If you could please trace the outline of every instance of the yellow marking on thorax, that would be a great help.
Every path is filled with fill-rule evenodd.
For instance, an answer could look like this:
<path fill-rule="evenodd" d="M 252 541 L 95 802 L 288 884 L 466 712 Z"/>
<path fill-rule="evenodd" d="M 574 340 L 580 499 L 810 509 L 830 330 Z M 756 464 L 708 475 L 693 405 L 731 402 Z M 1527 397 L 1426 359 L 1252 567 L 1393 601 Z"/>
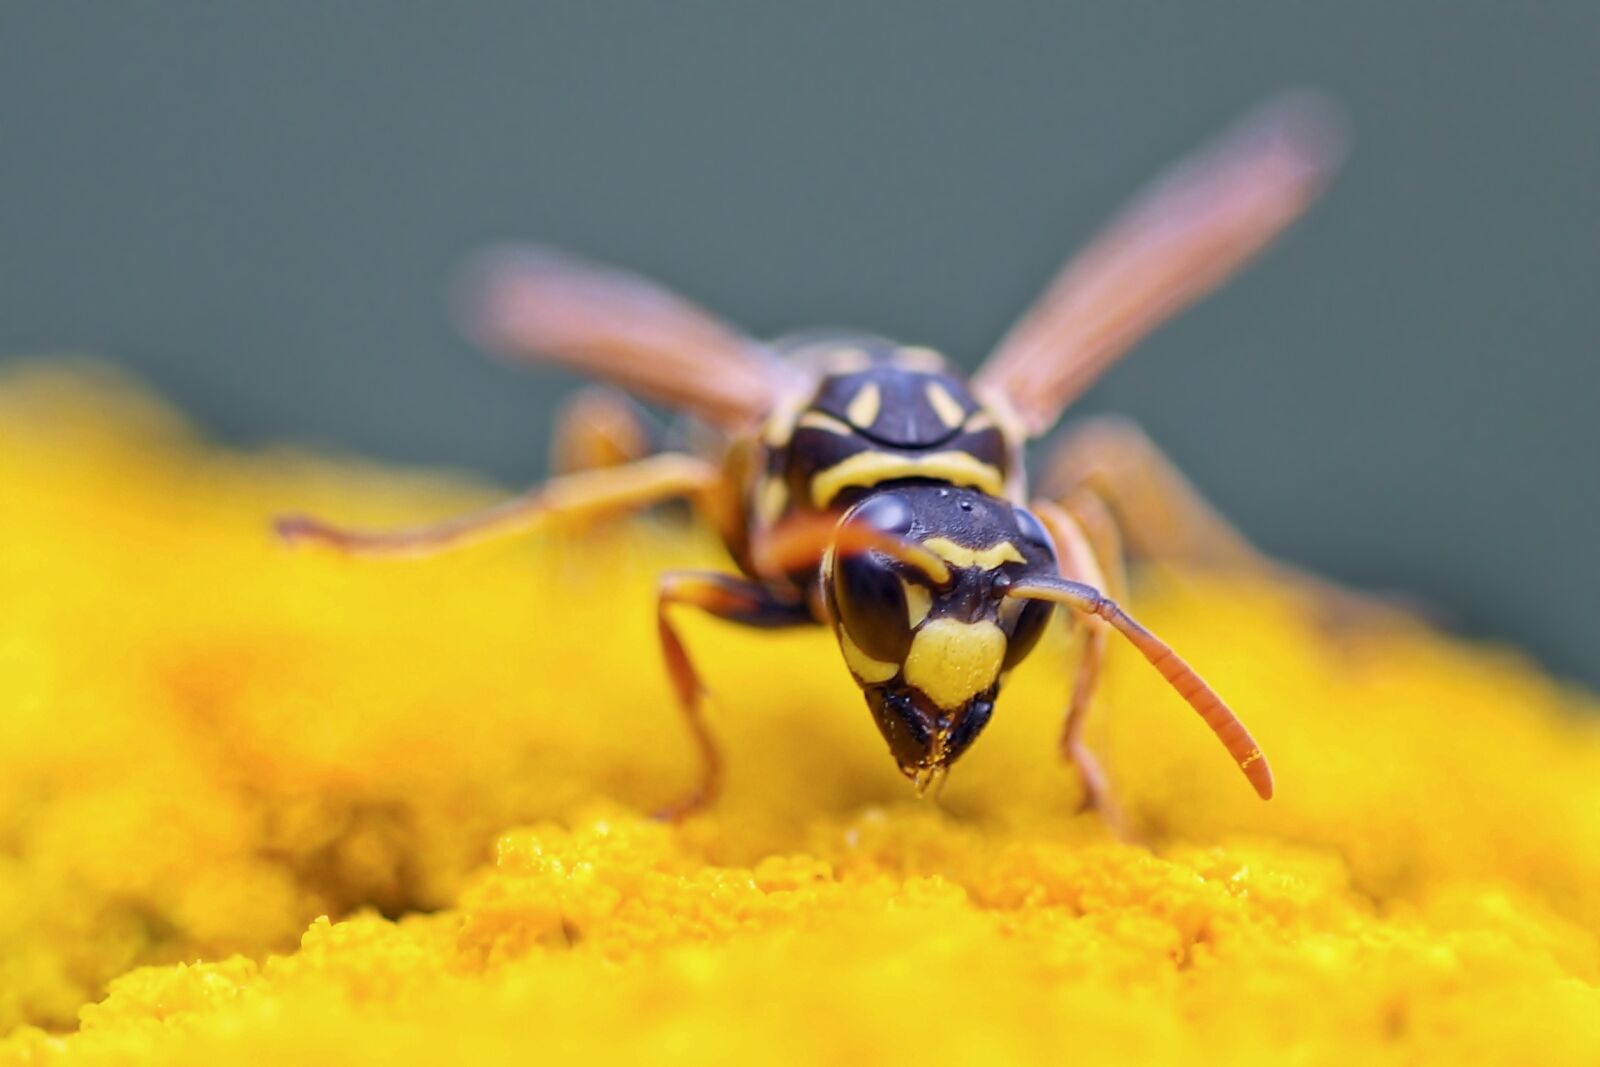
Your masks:
<path fill-rule="evenodd" d="M 987 411 L 981 410 L 976 412 L 968 418 L 962 428 L 966 432 L 972 433 L 991 428 L 996 425 L 993 415 Z"/>
<path fill-rule="evenodd" d="M 864 653 L 841 627 L 837 631 L 842 654 L 852 672 L 863 681 L 870 683 L 883 683 L 894 677 L 900 669 L 897 664 L 877 660 Z"/>
<path fill-rule="evenodd" d="M 1003 633 L 992 621 L 966 623 L 950 618 L 928 620 L 914 636 L 904 667 L 905 680 L 919 689 L 941 708 L 948 711 L 957 709 L 995 683 L 1003 663 L 1007 642 Z"/>
<path fill-rule="evenodd" d="M 973 549 L 943 537 L 927 538 L 923 543 L 925 547 L 953 565 L 960 567 L 981 567 L 985 569 L 993 569 L 1007 562 L 1025 563 L 1025 559 L 1011 541 L 1003 541 L 982 549 Z"/>
<path fill-rule="evenodd" d="M 869 381 L 859 389 L 846 408 L 846 413 L 849 423 L 861 429 L 868 429 L 876 422 L 881 406 L 881 394 L 878 384 Z"/>
<path fill-rule="evenodd" d="M 873 361 L 869 353 L 859 347 L 848 345 L 842 345 L 829 350 L 819 359 L 819 364 L 826 374 L 844 374 L 860 372 L 871 367 Z"/>
<path fill-rule="evenodd" d="M 947 369 L 948 364 L 942 355 L 934 349 L 923 346 L 905 346 L 896 349 L 891 358 L 894 364 L 903 369 L 930 372 L 941 372 Z"/>
<path fill-rule="evenodd" d="M 762 436 L 763 444 L 772 449 L 779 449 L 787 445 L 791 440 L 797 419 L 804 407 L 804 400 L 793 399 L 784 403 L 771 414 L 763 427 Z"/>
<path fill-rule="evenodd" d="M 761 524 L 768 527 L 773 526 L 782 515 L 788 503 L 789 497 L 787 485 L 781 478 L 769 475 L 763 479 L 759 487 L 756 504 L 757 516 Z"/>
<path fill-rule="evenodd" d="M 905 478 L 926 478 L 977 489 L 992 496 L 1001 496 L 1004 486 L 1004 479 L 999 469 L 962 451 L 944 451 L 919 455 L 907 455 L 875 451 L 865 451 L 851 456 L 813 476 L 811 484 L 812 504 L 819 508 L 826 507 L 844 489 L 854 487 L 868 488 L 890 480 Z"/>
<path fill-rule="evenodd" d="M 931 591 L 918 583 L 901 579 L 907 607 L 908 628 L 914 630 L 926 620 L 931 609 Z"/>
<path fill-rule="evenodd" d="M 824 412 L 813 410 L 808 410 L 798 419 L 798 426 L 810 428 L 841 435 L 851 435 L 855 433 L 855 429 L 851 425 Z"/>
<path fill-rule="evenodd" d="M 949 428 L 954 429 L 962 424 L 965 413 L 963 407 L 939 381 L 931 381 L 926 384 L 925 393 L 930 404 L 940 419 Z"/>

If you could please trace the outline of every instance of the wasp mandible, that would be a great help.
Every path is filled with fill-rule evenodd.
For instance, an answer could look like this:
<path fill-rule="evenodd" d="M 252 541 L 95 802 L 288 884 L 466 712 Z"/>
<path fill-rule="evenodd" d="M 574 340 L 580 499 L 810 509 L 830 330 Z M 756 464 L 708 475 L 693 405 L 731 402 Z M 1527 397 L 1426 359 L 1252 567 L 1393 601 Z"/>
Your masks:
<path fill-rule="evenodd" d="M 1081 732 L 1110 630 L 1125 637 L 1200 715 L 1263 799 L 1274 792 L 1269 765 L 1244 725 L 1188 664 L 1107 595 L 1121 572 L 1122 539 L 1175 551 L 1236 557 L 1250 551 L 1137 432 L 1122 424 L 1092 421 L 1057 449 L 1049 493 L 1030 500 L 1022 463 L 1024 442 L 1050 430 L 1066 407 L 1142 336 L 1219 284 L 1302 213 L 1325 185 L 1342 154 L 1337 117 L 1321 100 L 1294 96 L 1269 104 L 1143 190 L 1058 276 L 969 381 L 936 352 L 854 332 L 806 333 L 768 343 L 752 340 L 702 309 L 642 278 L 544 249 L 503 249 L 484 258 L 467 289 L 463 322 L 476 341 L 502 356 L 564 364 L 686 413 L 717 431 L 717 455 L 647 454 L 625 434 L 626 411 L 589 397 L 590 413 L 566 423 L 567 472 L 494 508 L 440 523 L 386 532 L 353 531 L 305 516 L 280 519 L 281 535 L 359 555 L 421 555 L 528 528 L 551 517 L 602 515 L 686 497 L 716 526 L 741 574 L 678 571 L 661 578 L 657 619 L 665 663 L 701 761 L 699 783 L 666 812 L 675 818 L 699 810 L 718 795 L 722 760 L 703 713 L 704 688 L 670 614 L 682 604 L 752 627 L 829 626 L 899 769 L 922 789 L 939 780 L 984 729 L 1008 674 L 1035 646 L 1057 606 L 1088 626 L 1060 746 L 1082 777 L 1087 803 L 1110 812 L 1106 783 Z"/>

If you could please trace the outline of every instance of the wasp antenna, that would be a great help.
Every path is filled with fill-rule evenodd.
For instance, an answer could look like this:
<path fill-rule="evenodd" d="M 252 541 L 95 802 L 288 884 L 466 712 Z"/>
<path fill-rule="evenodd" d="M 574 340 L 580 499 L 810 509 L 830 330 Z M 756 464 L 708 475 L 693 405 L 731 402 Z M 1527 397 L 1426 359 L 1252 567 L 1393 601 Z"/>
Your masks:
<path fill-rule="evenodd" d="M 948 585 L 952 577 L 948 564 L 927 548 L 899 536 L 859 523 L 841 522 L 837 512 L 794 517 L 784 522 L 767 534 L 755 548 L 759 568 L 768 573 L 783 573 L 814 566 L 828 551 L 848 555 L 876 550 L 920 571 L 938 586 Z"/>
<path fill-rule="evenodd" d="M 1161 640 L 1092 586 L 1063 579 L 1038 577 L 1018 581 L 1006 590 L 1007 597 L 1048 601 L 1064 605 L 1084 615 L 1101 618 L 1129 640 L 1191 706 L 1222 743 L 1262 799 L 1270 799 L 1274 791 L 1273 778 L 1267 760 L 1245 726 L 1194 669 Z"/>

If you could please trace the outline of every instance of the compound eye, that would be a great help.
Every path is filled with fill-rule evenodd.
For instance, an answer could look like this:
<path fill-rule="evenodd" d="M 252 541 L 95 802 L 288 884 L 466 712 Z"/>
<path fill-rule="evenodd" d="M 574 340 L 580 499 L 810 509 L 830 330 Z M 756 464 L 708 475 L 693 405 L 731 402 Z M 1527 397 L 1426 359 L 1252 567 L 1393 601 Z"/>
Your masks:
<path fill-rule="evenodd" d="M 1004 667 L 1009 670 L 1025 658 L 1042 636 L 1053 613 L 1053 606 L 1049 602 L 1008 600 L 1001 603 L 1000 620 L 1008 638 Z M 1054 573 L 1058 564 L 1053 540 L 1041 520 L 1024 508 L 1018 507 L 1013 510 L 1018 533 L 1027 546 L 1026 554 L 1031 558 L 1041 557 L 1048 561 L 1049 571 Z"/>
<path fill-rule="evenodd" d="M 893 564 L 872 553 L 862 553 L 839 560 L 834 569 L 834 602 L 840 623 L 853 642 L 866 654 L 880 661 L 902 663 L 909 650 L 911 638 L 904 585 Z"/>
<path fill-rule="evenodd" d="M 1023 660 L 1034 647 L 1042 636 L 1053 613 L 1054 605 L 1048 602 L 1030 600 L 1021 602 L 1011 601 L 1002 606 L 1001 621 L 1003 629 L 1007 631 L 1007 644 L 1003 667 L 1010 670 Z"/>
<path fill-rule="evenodd" d="M 1014 516 L 1019 532 L 1025 540 L 1042 551 L 1051 561 L 1055 561 L 1056 557 L 1054 542 L 1047 529 L 1039 519 L 1025 508 L 1015 507 Z"/>
<path fill-rule="evenodd" d="M 862 524 L 880 531 L 904 537 L 910 534 L 913 518 L 910 503 L 900 494 L 885 492 L 873 495 L 862 501 L 844 517 L 846 522 Z"/>
<path fill-rule="evenodd" d="M 896 663 L 904 662 L 911 640 L 905 589 L 901 574 L 902 566 L 880 553 L 869 551 L 843 555 L 834 565 L 832 583 L 833 603 L 841 625 L 857 647 L 873 659 Z M 887 492 L 863 501 L 844 521 L 863 523 L 884 532 L 906 537 L 912 526 L 911 506 L 902 498 Z"/>

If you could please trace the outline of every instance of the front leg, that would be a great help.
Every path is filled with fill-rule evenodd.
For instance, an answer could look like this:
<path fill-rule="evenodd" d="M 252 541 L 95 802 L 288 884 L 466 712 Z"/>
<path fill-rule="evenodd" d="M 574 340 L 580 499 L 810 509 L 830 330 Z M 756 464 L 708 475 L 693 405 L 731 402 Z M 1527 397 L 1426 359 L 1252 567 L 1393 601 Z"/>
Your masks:
<path fill-rule="evenodd" d="M 1097 688 L 1106 653 L 1107 624 L 1096 616 L 1081 617 L 1085 636 L 1060 739 L 1060 755 L 1077 770 L 1084 792 L 1083 807 L 1099 811 L 1109 828 L 1118 837 L 1126 837 L 1126 823 L 1111 794 L 1107 778 L 1083 738 L 1083 729 Z M 1059 506 L 1046 501 L 1035 502 L 1032 509 L 1045 526 L 1055 544 L 1062 577 L 1098 588 L 1105 588 L 1107 567 L 1120 571 L 1120 562 L 1102 558 L 1081 523 Z"/>
<path fill-rule="evenodd" d="M 722 762 L 717 745 L 703 714 L 705 688 L 669 616 L 669 608 L 678 604 L 692 605 L 712 615 L 750 627 L 777 628 L 805 625 L 815 622 L 803 598 L 785 596 L 758 581 L 712 572 L 670 572 L 661 579 L 657 616 L 663 655 L 680 708 L 701 761 L 700 781 L 696 788 L 663 810 L 660 817 L 676 821 L 702 810 L 715 799 L 722 785 Z"/>

